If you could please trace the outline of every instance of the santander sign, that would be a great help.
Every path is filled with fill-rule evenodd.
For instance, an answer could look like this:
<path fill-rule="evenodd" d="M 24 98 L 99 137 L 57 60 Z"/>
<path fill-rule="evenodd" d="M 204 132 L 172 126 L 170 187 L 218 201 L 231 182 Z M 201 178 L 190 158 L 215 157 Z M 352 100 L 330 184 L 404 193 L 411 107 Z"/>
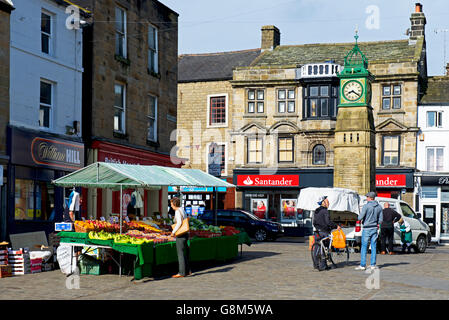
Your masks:
<path fill-rule="evenodd" d="M 295 187 L 299 186 L 299 175 L 237 175 L 237 186 L 263 187 Z"/>
<path fill-rule="evenodd" d="M 404 175 L 376 175 L 376 187 L 405 187 L 406 185 L 406 176 Z"/>

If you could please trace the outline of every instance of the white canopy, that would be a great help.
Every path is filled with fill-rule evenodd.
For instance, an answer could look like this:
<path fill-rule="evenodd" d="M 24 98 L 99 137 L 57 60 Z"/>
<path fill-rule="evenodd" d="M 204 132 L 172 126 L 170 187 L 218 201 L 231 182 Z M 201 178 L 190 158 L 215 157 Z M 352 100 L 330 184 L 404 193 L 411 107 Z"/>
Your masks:
<path fill-rule="evenodd" d="M 318 202 L 321 196 L 327 196 L 329 201 L 329 206 L 328 210 L 337 211 L 347 211 L 352 212 L 358 214 L 360 213 L 360 206 L 359 208 L 360 197 L 358 193 L 350 189 L 340 188 L 321 188 L 309 187 L 301 190 L 297 201 L 297 209 L 311 210 L 312 211 L 319 207 Z"/>

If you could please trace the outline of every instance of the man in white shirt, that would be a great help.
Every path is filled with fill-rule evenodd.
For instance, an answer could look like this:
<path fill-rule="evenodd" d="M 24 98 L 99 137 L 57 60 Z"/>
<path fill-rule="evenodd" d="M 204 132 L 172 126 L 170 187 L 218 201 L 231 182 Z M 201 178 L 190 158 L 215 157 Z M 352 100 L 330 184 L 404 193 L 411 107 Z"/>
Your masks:
<path fill-rule="evenodd" d="M 79 216 L 80 204 L 80 195 L 78 192 L 74 191 L 72 193 L 71 202 L 70 200 L 69 214 L 72 221 L 75 221 L 77 216 Z"/>

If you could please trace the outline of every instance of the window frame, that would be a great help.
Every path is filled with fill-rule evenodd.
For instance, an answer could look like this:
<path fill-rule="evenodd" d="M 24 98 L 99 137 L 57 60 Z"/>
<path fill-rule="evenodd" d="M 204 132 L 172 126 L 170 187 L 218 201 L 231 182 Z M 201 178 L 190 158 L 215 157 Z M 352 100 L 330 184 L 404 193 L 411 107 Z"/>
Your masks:
<path fill-rule="evenodd" d="M 402 109 L 402 102 L 403 84 L 401 83 L 388 83 L 390 84 L 383 83 L 385 84 L 381 84 L 381 110 L 398 110 Z M 395 108 L 395 100 L 399 98 L 399 108 Z M 395 87 L 399 87 L 400 93 L 398 94 L 395 93 Z M 389 87 L 389 94 L 385 94 L 385 89 Z M 388 107 L 385 107 L 385 102 L 388 101 Z"/>
<path fill-rule="evenodd" d="M 265 88 L 247 88 L 246 91 L 246 103 L 245 114 L 250 115 L 265 114 L 265 98 L 266 94 L 265 92 Z M 254 104 L 254 110 L 253 112 L 249 111 L 249 106 L 250 102 Z M 254 92 L 254 99 L 249 99 L 249 94 L 250 92 Z M 262 104 L 263 110 L 262 112 L 259 112 L 259 105 Z M 262 92 L 263 96 L 262 100 L 259 97 L 259 93 Z"/>
<path fill-rule="evenodd" d="M 319 143 L 312 148 L 312 165 L 325 165 L 326 163 L 326 148 L 323 144 Z M 318 147 L 322 147 L 324 151 L 324 158 L 322 162 L 322 163 L 317 160 L 315 156 L 315 149 L 316 151 Z"/>
<path fill-rule="evenodd" d="M 52 13 L 42 8 L 41 13 L 41 28 L 40 32 L 41 36 L 41 53 L 46 54 L 51 56 L 54 55 L 54 27 L 54 13 Z M 48 33 L 42 30 L 42 15 L 46 15 L 49 17 L 50 27 L 50 33 Z M 42 43 L 43 37 L 44 35 L 48 37 L 48 52 L 43 51 Z"/>
<path fill-rule="evenodd" d="M 295 161 L 295 140 L 293 136 L 279 136 L 277 140 L 277 155 L 278 163 L 294 163 Z M 286 150 L 281 150 L 281 145 L 280 141 L 281 139 L 284 140 L 291 140 L 291 144 L 292 146 L 291 150 L 285 149 Z M 290 161 L 281 161 L 281 157 L 280 156 L 281 152 L 290 152 L 292 160 Z"/>
<path fill-rule="evenodd" d="M 216 94 L 208 95 L 207 98 L 207 128 L 221 128 L 228 127 L 228 118 L 229 110 L 228 106 L 229 106 L 228 94 L 226 93 L 219 93 L 221 94 Z M 211 104 L 211 99 L 215 98 L 219 98 L 224 96 L 225 100 L 225 109 L 224 107 L 225 113 L 225 122 L 223 123 L 211 123 L 212 118 L 211 109 L 212 105 Z"/>
<path fill-rule="evenodd" d="M 297 94 L 296 92 L 296 88 L 277 88 L 276 91 L 276 114 L 282 114 L 280 115 L 289 114 L 295 114 L 296 112 L 296 98 Z M 285 91 L 285 96 L 282 100 L 279 96 L 280 91 Z M 280 111 L 280 110 L 279 106 L 282 101 L 284 104 L 284 111 Z M 292 101 L 293 105 L 293 111 L 289 111 L 289 105 Z M 290 98 L 289 95 L 290 92 L 293 92 L 294 95 L 293 98 Z"/>
<path fill-rule="evenodd" d="M 382 161 L 382 165 L 387 166 L 400 166 L 400 160 L 401 153 L 400 155 L 401 145 L 401 135 L 385 135 L 383 136 L 382 137 L 382 155 L 381 157 Z M 385 150 L 385 139 L 387 138 L 397 138 L 398 140 L 398 147 L 397 151 L 391 150 Z M 397 156 L 398 160 L 397 164 L 385 164 L 385 152 L 397 152 Z"/>
<path fill-rule="evenodd" d="M 426 127 L 429 128 L 442 128 L 443 126 L 443 111 L 432 110 L 430 111 L 426 111 Z M 429 125 L 429 114 L 430 114 L 433 113 L 434 115 L 435 116 L 433 118 L 435 126 L 434 124 L 433 126 Z"/>
<path fill-rule="evenodd" d="M 114 31 L 116 44 L 115 42 L 115 54 L 120 57 L 127 58 L 127 10 L 124 8 L 116 4 L 114 12 L 115 16 L 115 23 L 114 25 L 115 29 Z M 123 14 L 123 33 L 122 31 L 117 29 L 117 10 L 119 10 L 124 13 Z M 117 40 L 117 34 L 119 38 L 122 37 L 123 39 L 122 48 L 122 52 L 117 52 L 118 47 Z"/>
<path fill-rule="evenodd" d="M 41 94 L 39 97 L 39 118 L 38 122 L 39 124 L 39 128 L 46 129 L 51 129 L 53 126 L 53 113 L 54 107 L 55 83 L 48 80 L 44 79 L 41 78 L 39 84 L 40 82 L 40 92 L 42 83 L 44 83 L 50 85 L 50 104 L 41 101 Z M 42 107 L 47 108 L 48 110 L 48 127 L 43 125 L 41 125 L 41 113 Z"/>
<path fill-rule="evenodd" d="M 126 134 L 126 101 L 127 101 L 126 97 L 127 91 L 127 87 L 125 83 L 118 82 L 114 82 L 114 103 L 113 108 L 114 112 L 113 115 L 114 119 L 113 124 L 113 131 L 120 134 Z M 123 88 L 122 97 L 122 103 L 123 107 L 116 106 L 115 103 L 115 90 L 116 86 L 120 86 Z M 121 109 L 122 114 L 121 121 L 122 130 L 116 130 L 115 127 L 115 113 L 116 109 Z"/>
<path fill-rule="evenodd" d="M 339 85 L 332 83 L 307 83 L 303 88 L 303 120 L 314 120 L 325 119 L 336 120 L 337 115 L 338 111 L 339 93 Z M 312 116 L 311 113 L 312 100 L 316 100 L 316 107 L 315 116 Z M 328 114 L 323 115 L 322 108 L 324 100 L 327 105 L 326 109 Z M 312 95 L 311 89 L 317 87 L 317 95 Z M 322 88 L 327 88 L 327 95 L 321 95 Z"/>
<path fill-rule="evenodd" d="M 436 172 L 440 172 L 444 171 L 444 163 L 445 147 L 443 146 L 428 146 L 424 149 L 426 150 L 425 155 L 426 171 Z M 429 150 L 433 150 L 433 161 L 432 168 L 429 168 L 429 159 L 428 155 Z M 438 161 L 437 152 L 438 150 L 442 150 L 442 160 L 440 164 L 440 166 L 438 166 Z"/>
<path fill-rule="evenodd" d="M 249 136 L 248 138 L 247 136 L 246 143 L 247 159 L 246 163 L 249 164 L 263 164 L 264 162 L 264 156 L 263 158 L 264 152 L 264 139 L 263 137 L 255 136 Z M 252 141 L 253 140 L 257 142 L 259 139 L 261 142 L 261 150 L 250 150 L 250 141 Z M 254 162 L 250 162 L 250 153 L 251 153 L 254 152 L 256 153 L 256 161 Z M 257 154 L 260 153 L 261 155 L 261 161 L 259 162 L 257 162 Z"/>
<path fill-rule="evenodd" d="M 149 100 L 147 116 L 147 124 L 148 122 L 147 129 L 147 141 L 157 142 L 158 140 L 158 97 L 154 95 L 150 94 L 149 95 Z M 154 139 L 150 139 L 149 136 L 149 132 L 150 128 L 149 121 L 152 120 L 154 125 L 153 132 L 154 130 Z M 154 112 L 154 116 L 152 116 L 151 117 L 149 108 L 150 108 L 152 98 L 154 98 L 154 108 L 155 108 Z"/>
<path fill-rule="evenodd" d="M 224 147 L 224 155 L 222 150 L 222 160 L 223 168 L 221 168 L 221 177 L 228 176 L 228 143 L 226 142 L 210 142 L 206 144 L 206 150 L 205 154 L 206 158 L 206 170 L 208 170 L 209 166 L 209 149 L 211 144 L 214 143 L 218 145 L 219 146 Z"/>
<path fill-rule="evenodd" d="M 159 72 L 158 69 L 158 65 L 159 61 L 158 57 L 159 53 L 158 46 L 158 28 L 153 25 L 149 24 L 148 31 L 148 70 L 157 74 Z M 154 47 L 153 49 L 150 45 L 150 33 L 152 29 L 153 31 Z M 154 60 L 150 62 L 151 58 Z"/>

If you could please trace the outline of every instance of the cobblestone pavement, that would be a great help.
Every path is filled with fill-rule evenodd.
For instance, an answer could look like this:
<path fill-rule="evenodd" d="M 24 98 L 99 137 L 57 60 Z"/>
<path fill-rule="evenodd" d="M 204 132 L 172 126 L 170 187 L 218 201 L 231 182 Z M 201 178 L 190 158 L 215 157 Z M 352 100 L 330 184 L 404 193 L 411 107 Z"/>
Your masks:
<path fill-rule="evenodd" d="M 154 278 L 132 281 L 132 276 L 104 275 L 80 275 L 80 289 L 67 289 L 65 276 L 58 270 L 29 275 L 0 279 L 0 299 L 68 299 L 72 300 L 119 299 L 145 300 L 150 299 L 174 300 L 181 299 L 193 300 L 230 299 L 266 300 L 355 299 L 365 300 L 370 299 L 449 299 L 449 247 L 439 246 L 429 247 L 424 254 L 399 254 L 391 256 L 378 255 L 379 277 L 379 289 L 368 289 L 366 283 L 376 284 L 369 281 L 370 274 L 354 270 L 360 260 L 360 254 L 351 254 L 349 265 L 343 267 L 321 272 L 312 270 L 310 253 L 306 243 L 278 241 L 274 242 L 255 243 L 249 247 L 244 245 L 242 256 L 225 264 L 195 264 L 193 268 L 194 276 L 174 280 L 169 276 L 176 272 L 177 265 L 170 265 L 164 270 L 160 270 Z"/>

